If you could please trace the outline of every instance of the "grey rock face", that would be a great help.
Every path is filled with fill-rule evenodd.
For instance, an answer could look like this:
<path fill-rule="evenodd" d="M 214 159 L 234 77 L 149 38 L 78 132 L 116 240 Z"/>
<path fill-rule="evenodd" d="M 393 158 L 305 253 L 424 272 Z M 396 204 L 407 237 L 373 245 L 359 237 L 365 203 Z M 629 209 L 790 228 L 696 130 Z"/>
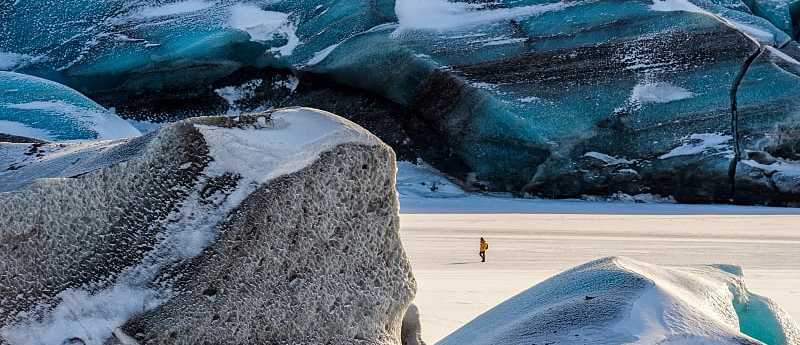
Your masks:
<path fill-rule="evenodd" d="M 400 344 L 402 319 L 414 295 L 415 283 L 398 235 L 398 206 L 394 188 L 395 164 L 392 150 L 361 128 L 334 115 L 310 109 L 292 109 L 231 119 L 210 117 L 182 121 L 137 139 L 67 145 L 37 144 L 37 154 L 25 155 L 31 144 L 1 144 L 0 153 L 0 209 L 0 247 L 0 344 L 118 343 L 163 344 Z"/>

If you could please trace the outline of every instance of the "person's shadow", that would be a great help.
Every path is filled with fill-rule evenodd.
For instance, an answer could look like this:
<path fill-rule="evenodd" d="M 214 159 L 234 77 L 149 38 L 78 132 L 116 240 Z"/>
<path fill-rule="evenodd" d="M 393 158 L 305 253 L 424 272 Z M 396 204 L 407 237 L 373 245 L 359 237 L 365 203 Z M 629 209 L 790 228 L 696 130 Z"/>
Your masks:
<path fill-rule="evenodd" d="M 448 265 L 462 265 L 471 264 L 482 263 L 479 261 L 473 261 L 469 262 L 458 262 L 448 263 Z"/>

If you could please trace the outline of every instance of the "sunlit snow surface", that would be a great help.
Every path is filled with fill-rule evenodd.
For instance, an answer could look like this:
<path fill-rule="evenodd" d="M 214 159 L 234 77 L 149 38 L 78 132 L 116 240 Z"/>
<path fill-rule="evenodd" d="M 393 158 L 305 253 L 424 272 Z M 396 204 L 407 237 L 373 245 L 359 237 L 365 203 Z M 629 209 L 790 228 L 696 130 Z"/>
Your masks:
<path fill-rule="evenodd" d="M 626 258 L 612 257 L 597 260 L 574 268 L 551 278 L 493 308 L 436 344 L 440 345 L 565 343 L 612 344 L 757 344 L 752 338 L 757 338 L 767 344 L 795 344 L 800 341 L 800 329 L 783 310 L 768 299 L 748 292 L 739 268 L 733 266 L 678 267 L 674 268 L 658 266 Z"/>

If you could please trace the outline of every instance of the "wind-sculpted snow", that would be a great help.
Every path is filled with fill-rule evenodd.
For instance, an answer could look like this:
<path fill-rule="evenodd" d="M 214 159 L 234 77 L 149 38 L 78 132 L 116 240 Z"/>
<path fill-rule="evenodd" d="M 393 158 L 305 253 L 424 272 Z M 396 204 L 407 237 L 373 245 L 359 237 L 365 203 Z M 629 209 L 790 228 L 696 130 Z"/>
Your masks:
<path fill-rule="evenodd" d="M 0 252 L 0 344 L 196 344 L 200 343 L 231 344 L 282 343 L 301 344 L 400 344 L 403 316 L 414 294 L 415 284 L 398 235 L 398 206 L 394 187 L 395 165 L 393 152 L 367 131 L 333 114 L 299 107 L 232 118 L 212 117 L 183 120 L 136 139 L 65 144 L 0 144 L 0 191 Z M 418 333 L 413 316 L 403 328 Z"/>
<path fill-rule="evenodd" d="M 141 120 L 143 115 L 129 110 L 154 99 L 169 104 L 208 104 L 207 113 L 239 111 L 235 92 L 256 79 L 247 77 L 248 71 L 277 69 L 304 79 L 324 80 L 335 92 L 356 88 L 405 108 L 400 116 L 424 137 L 431 131 L 447 148 L 447 159 L 423 159 L 472 187 L 551 197 L 575 197 L 583 194 L 654 193 L 690 202 L 753 202 L 790 205 L 800 197 L 792 188 L 780 188 L 768 173 L 741 162 L 759 155 L 795 167 L 798 138 L 789 128 L 799 106 L 793 96 L 800 88 L 800 74 L 792 56 L 800 57 L 800 49 L 795 41 L 794 7 L 783 1 L 674 0 L 592 1 L 575 0 L 513 1 L 377 0 L 289 0 L 267 1 L 206 0 L 118 0 L 101 2 L 73 1 L 22 1 L 0 8 L 0 44 L 5 68 L 57 80 L 102 101 L 128 109 L 127 114 Z M 266 108 L 285 101 L 284 95 L 256 82 L 252 97 Z M 608 166 L 587 155 L 593 152 L 634 162 Z M 294 85 L 289 92 L 308 103 L 326 103 Z M 708 146 L 692 138 L 710 135 L 732 140 Z M 357 96 L 331 106 L 361 108 Z M 80 16 L 80 23 L 65 19 Z"/>
<path fill-rule="evenodd" d="M 515 296 L 476 318 L 441 341 L 437 345 L 518 344 L 747 344 L 787 345 L 800 343 L 800 329 L 780 307 L 767 298 L 750 293 L 745 286 L 741 269 L 735 266 L 723 265 L 697 267 L 662 267 L 625 258 L 612 257 L 596 260 L 561 273 Z"/>
<path fill-rule="evenodd" d="M 27 75 L 0 71 L 0 133 L 29 137 L 44 140 L 110 139 L 117 139 L 139 135 L 140 133 L 128 123 L 76 91 L 55 82 Z"/>

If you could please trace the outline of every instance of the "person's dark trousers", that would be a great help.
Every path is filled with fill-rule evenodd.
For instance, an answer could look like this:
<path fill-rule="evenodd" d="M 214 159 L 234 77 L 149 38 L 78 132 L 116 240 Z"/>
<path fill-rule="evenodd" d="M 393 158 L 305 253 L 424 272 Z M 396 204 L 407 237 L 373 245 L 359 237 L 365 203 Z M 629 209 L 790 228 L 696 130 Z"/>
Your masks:
<path fill-rule="evenodd" d="M 480 253 L 479 251 L 479 254 L 482 260 L 481 262 L 485 262 L 485 252 L 481 251 Z"/>

